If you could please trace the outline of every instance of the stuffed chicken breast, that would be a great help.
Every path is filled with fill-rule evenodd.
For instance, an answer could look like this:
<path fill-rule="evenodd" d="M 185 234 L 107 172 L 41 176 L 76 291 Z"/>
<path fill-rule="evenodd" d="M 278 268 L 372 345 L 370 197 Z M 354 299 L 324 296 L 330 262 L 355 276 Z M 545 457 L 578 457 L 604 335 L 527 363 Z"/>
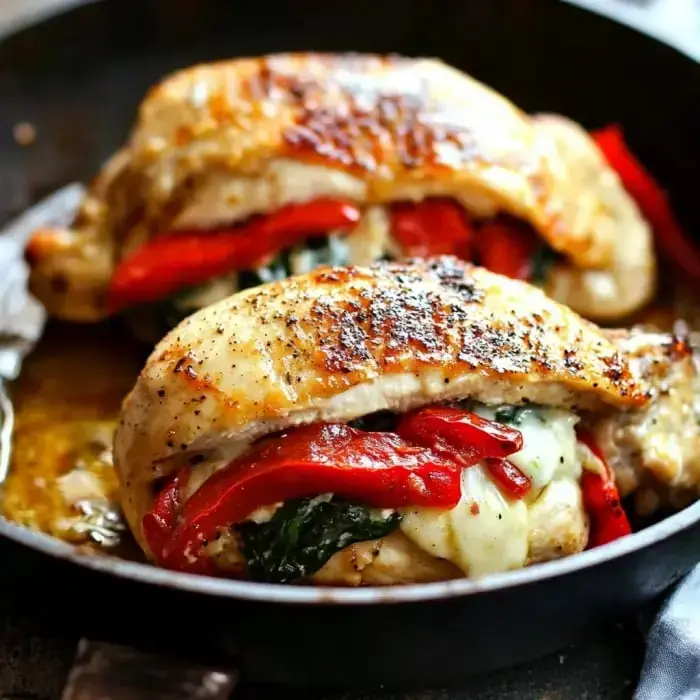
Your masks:
<path fill-rule="evenodd" d="M 629 533 L 609 461 L 618 466 L 697 488 L 700 429 L 687 418 L 686 394 L 662 409 L 662 402 L 675 391 L 694 393 L 697 382 L 691 351 L 682 338 L 605 333 L 535 288 L 447 256 L 408 263 L 378 263 L 369 267 L 329 267 L 241 292 L 188 317 L 156 346 L 124 404 L 115 439 L 115 464 L 122 487 L 124 513 L 143 550 L 157 563 L 177 570 L 273 581 L 310 581 L 321 584 L 361 585 L 403 583 L 489 574 L 571 554 Z M 649 439 L 640 424 L 653 422 L 654 411 L 676 412 Z M 631 462 L 612 454 L 633 439 L 638 442 Z M 655 371 L 637 361 L 646 342 Z M 656 449 L 675 440 L 684 450 Z M 662 461 L 675 460 L 672 470 L 657 469 Z M 609 438 L 598 442 L 605 425 Z"/>
<path fill-rule="evenodd" d="M 367 264 L 384 258 L 452 254 L 514 277 L 529 279 L 592 318 L 615 319 L 642 306 L 654 294 L 655 264 L 649 227 L 591 137 L 577 125 L 561 117 L 529 117 L 493 90 L 437 60 L 361 55 L 286 54 L 196 66 L 173 75 L 151 90 L 142 104 L 129 140 L 96 177 L 71 229 L 37 231 L 27 250 L 32 266 L 32 288 L 54 316 L 89 322 L 128 308 L 139 317 L 160 318 L 157 334 L 191 312 L 244 288 L 310 270 L 321 264 Z"/>

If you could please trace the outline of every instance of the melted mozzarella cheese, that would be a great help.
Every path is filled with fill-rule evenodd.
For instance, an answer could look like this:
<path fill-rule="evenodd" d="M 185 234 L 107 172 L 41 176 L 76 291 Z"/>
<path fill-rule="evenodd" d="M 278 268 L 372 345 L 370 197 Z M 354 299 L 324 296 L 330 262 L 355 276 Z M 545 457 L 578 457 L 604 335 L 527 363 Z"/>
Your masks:
<path fill-rule="evenodd" d="M 400 527 L 403 533 L 423 550 L 434 556 L 451 561 L 471 576 L 478 576 L 499 571 L 521 568 L 527 562 L 528 548 L 527 507 L 524 502 L 507 499 L 490 479 L 481 464 L 462 471 L 462 497 L 459 504 L 451 510 L 417 508 L 401 510 L 403 517 Z"/>
<path fill-rule="evenodd" d="M 520 431 L 523 437 L 523 446 L 521 450 L 508 457 L 508 461 L 515 465 L 529 478 L 536 493 L 559 476 L 580 477 L 580 469 L 575 428 L 579 418 L 569 411 L 551 408 L 538 407 L 531 409 L 526 409 L 521 412 L 521 419 L 515 427 Z M 474 410 L 478 415 L 491 420 L 495 419 L 496 409 L 485 406 L 478 406 Z"/>
<path fill-rule="evenodd" d="M 194 195 L 177 218 L 175 227 L 181 229 L 193 228 L 208 229 L 226 225 L 248 218 L 252 215 L 271 212 L 290 204 L 307 202 L 320 198 L 344 198 L 360 202 L 365 201 L 367 186 L 363 181 L 339 170 L 285 159 L 276 159 L 271 161 L 260 175 L 255 177 L 234 177 L 224 172 L 210 174 L 197 189 Z"/>
<path fill-rule="evenodd" d="M 350 232 L 345 240 L 348 248 L 348 263 L 354 265 L 369 265 L 381 259 L 388 251 L 390 244 L 390 226 L 389 219 L 385 206 L 372 206 L 366 209 L 360 221 L 354 230 Z M 400 257 L 396 255 L 392 257 Z"/>
<path fill-rule="evenodd" d="M 551 539 L 566 541 L 578 539 L 585 530 L 578 515 L 582 513 L 578 485 L 581 469 L 575 432 L 576 416 L 567 411 L 537 407 L 522 413 L 522 419 L 517 427 L 523 435 L 523 448 L 508 459 L 532 480 L 533 488 L 528 499 L 514 500 L 504 495 L 481 464 L 465 469 L 462 478 L 462 495 L 459 504 L 450 511 L 420 508 L 404 509 L 401 529 L 406 536 L 429 554 L 452 561 L 468 575 L 474 577 L 523 567 L 529 561 L 533 528 L 537 528 L 537 541 L 541 540 L 542 512 L 561 512 L 571 517 L 555 519 L 551 524 Z M 491 419 L 495 418 L 495 409 L 479 405 L 474 412 Z"/>

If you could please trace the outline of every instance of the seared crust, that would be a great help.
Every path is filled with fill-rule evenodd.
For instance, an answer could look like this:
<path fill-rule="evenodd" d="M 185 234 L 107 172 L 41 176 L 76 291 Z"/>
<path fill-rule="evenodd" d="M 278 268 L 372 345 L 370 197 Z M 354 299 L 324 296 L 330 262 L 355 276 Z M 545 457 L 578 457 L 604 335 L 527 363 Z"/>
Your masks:
<path fill-rule="evenodd" d="M 561 204 L 563 215 L 560 222 L 578 221 L 577 230 L 595 229 L 600 240 L 605 241 L 610 254 L 602 268 L 575 267 L 567 263 L 559 264 L 547 279 L 546 291 L 559 302 L 571 307 L 584 316 L 600 322 L 622 318 L 647 304 L 656 292 L 656 262 L 649 227 L 636 206 L 621 185 L 618 175 L 607 166 L 601 153 L 588 134 L 578 125 L 563 117 L 555 115 L 538 115 L 533 118 L 534 127 L 546 142 L 552 144 L 556 154 L 554 163 L 567 169 L 566 175 L 557 179 L 553 199 Z M 566 252 L 572 244 L 566 243 L 563 248 Z"/>
<path fill-rule="evenodd" d="M 53 314 L 84 320 L 105 316 L 104 289 L 109 280 L 109 266 L 101 269 L 104 278 L 81 280 L 82 246 L 105 246 L 118 259 L 154 235 L 185 227 L 205 228 L 230 223 L 233 212 L 239 218 L 277 208 L 290 196 L 295 201 L 321 196 L 345 196 L 365 205 L 442 195 L 457 198 L 475 217 L 490 217 L 501 211 L 529 222 L 553 248 L 565 254 L 576 267 L 610 268 L 622 222 L 614 202 L 636 209 L 601 158 L 594 160 L 592 186 L 581 194 L 578 179 L 557 139 L 497 93 L 468 76 L 436 60 L 366 55 L 284 54 L 201 65 L 177 73 L 150 91 L 142 105 L 130 140 L 99 176 L 78 218 L 71 240 L 71 249 L 35 251 L 33 287 Z M 284 162 L 326 167 L 323 191 L 289 194 L 273 164 Z M 629 236 L 646 250 L 650 231 L 638 215 Z M 598 207 L 596 178 L 611 182 L 616 196 Z M 593 206 L 581 216 L 579 198 Z M 50 281 L 62 277 L 60 289 Z M 587 136 L 588 150 L 596 150 Z"/>
<path fill-rule="evenodd" d="M 516 214 L 544 216 L 537 208 L 541 198 L 543 155 L 537 152 L 534 135 L 527 116 L 494 91 L 439 61 L 368 55 L 286 54 L 201 65 L 176 74 L 151 91 L 140 108 L 138 123 L 130 143 L 131 169 L 143 175 L 141 195 L 155 211 L 187 180 L 218 169 L 257 178 L 272 158 L 287 158 L 328 166 L 367 181 L 366 202 L 395 200 L 397 190 L 409 184 L 430 187 L 429 183 L 447 183 L 456 192 L 468 185 L 505 197 Z"/>
<path fill-rule="evenodd" d="M 347 421 L 380 409 L 402 409 L 437 401 L 470 397 L 489 403 L 516 403 L 527 401 L 601 411 L 644 406 L 650 394 L 647 386 L 636 378 L 624 357 L 599 329 L 531 287 L 448 257 L 407 264 L 378 264 L 369 268 L 324 268 L 310 274 L 244 291 L 189 317 L 158 344 L 126 401 L 115 440 L 115 462 L 124 490 L 124 509 L 138 534 L 140 518 L 151 499 L 150 483 L 186 460 L 217 457 L 225 461 L 255 438 L 291 425 L 316 421 Z"/>

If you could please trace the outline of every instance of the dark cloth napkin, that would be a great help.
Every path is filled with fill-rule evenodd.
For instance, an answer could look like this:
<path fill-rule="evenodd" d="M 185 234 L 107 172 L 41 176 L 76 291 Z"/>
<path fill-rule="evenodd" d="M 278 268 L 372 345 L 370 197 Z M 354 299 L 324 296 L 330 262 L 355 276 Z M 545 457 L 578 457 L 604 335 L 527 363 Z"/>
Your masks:
<path fill-rule="evenodd" d="M 684 579 L 666 599 L 648 631 L 647 640 L 647 649 L 639 683 L 633 700 L 700 700 L 700 565 L 693 572 Z"/>

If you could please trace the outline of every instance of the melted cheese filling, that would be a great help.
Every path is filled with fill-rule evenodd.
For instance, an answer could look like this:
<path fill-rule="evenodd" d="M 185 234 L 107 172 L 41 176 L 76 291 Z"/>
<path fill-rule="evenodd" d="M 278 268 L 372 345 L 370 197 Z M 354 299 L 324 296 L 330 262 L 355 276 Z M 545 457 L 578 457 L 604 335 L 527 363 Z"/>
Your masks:
<path fill-rule="evenodd" d="M 462 478 L 462 495 L 460 503 L 449 511 L 421 508 L 402 509 L 403 518 L 400 528 L 404 534 L 423 550 L 434 556 L 446 559 L 457 565 L 470 577 L 521 568 L 527 564 L 531 550 L 536 547 L 532 537 L 535 516 L 541 520 L 541 501 L 547 501 L 548 510 L 573 516 L 552 522 L 552 528 L 561 527 L 561 538 L 566 539 L 570 534 L 566 530 L 577 525 L 576 510 L 581 511 L 578 483 L 581 472 L 581 463 L 575 433 L 576 416 L 570 412 L 556 409 L 540 408 L 526 411 L 517 427 L 523 435 L 523 449 L 508 458 L 532 481 L 532 490 L 526 499 L 514 500 L 505 495 L 490 478 L 486 469 L 480 464 L 464 470 Z M 484 406 L 474 408 L 476 413 L 490 419 L 494 418 L 496 409 Z"/>
<path fill-rule="evenodd" d="M 231 225 L 257 215 L 276 211 L 287 205 L 310 202 L 320 198 L 340 198 L 366 205 L 369 198 L 368 185 L 364 181 L 337 169 L 281 158 L 271 160 L 262 173 L 255 177 L 232 176 L 228 173 L 213 173 L 200 185 L 172 225 L 175 230 L 197 229 L 206 230 Z M 402 253 L 392 238 L 385 205 L 378 203 L 365 206 L 362 218 L 356 227 L 346 235 L 329 232 L 329 245 L 336 248 L 336 259 L 343 258 L 343 262 L 333 264 L 368 265 L 382 258 L 386 254 L 397 259 Z M 394 183 L 391 198 L 385 201 L 420 201 L 433 196 L 451 196 L 476 218 L 490 218 L 500 210 L 497 200 L 477 187 L 470 188 L 440 181 L 415 183 Z M 235 274 L 205 285 L 186 304 L 188 309 L 197 309 L 224 298 L 237 291 Z M 291 255 L 291 274 L 303 274 L 318 266 L 313 253 L 301 247 Z"/>
<path fill-rule="evenodd" d="M 581 551 L 586 545 L 588 533 L 579 482 L 582 469 L 599 471 L 600 463 L 586 447 L 577 442 L 575 428 L 579 418 L 569 411 L 543 407 L 521 410 L 516 426 L 523 436 L 523 448 L 508 459 L 530 479 L 533 488 L 523 500 L 511 499 L 498 487 L 482 464 L 464 469 L 461 482 L 462 493 L 460 503 L 452 509 L 408 508 L 400 509 L 402 516 L 400 530 L 412 542 L 431 556 L 449 561 L 459 567 L 469 578 L 521 568 L 533 562 L 547 560 Z M 195 471 L 187 490 L 192 494 L 213 473 L 228 463 L 232 455 Z M 257 509 L 245 519 L 260 523 L 267 522 L 282 504 L 278 503 Z M 469 410 L 494 421 L 498 408 L 474 403 Z M 229 538 L 223 537 L 208 554 L 220 558 L 224 550 L 231 549 Z M 242 561 L 239 551 L 230 552 L 239 567 Z M 237 454 L 246 449 L 238 445 Z"/>
<path fill-rule="evenodd" d="M 212 173 L 199 185 L 194 194 L 174 222 L 174 229 L 212 229 L 246 219 L 253 215 L 268 213 L 290 204 L 309 202 L 319 198 L 343 198 L 362 204 L 383 201 L 419 201 L 432 196 L 444 196 L 453 197 L 475 216 L 483 218 L 494 216 L 507 203 L 489 192 L 478 182 L 471 183 L 447 181 L 396 182 L 392 179 L 383 193 L 370 192 L 367 182 L 338 169 L 282 158 L 270 160 L 262 172 L 254 177 L 234 176 L 227 172 Z"/>
<path fill-rule="evenodd" d="M 522 433 L 523 441 L 522 449 L 508 458 L 510 462 L 518 467 L 530 480 L 534 491 L 541 489 L 558 477 L 580 478 L 581 469 L 578 454 L 575 427 L 579 418 L 569 411 L 551 408 L 538 407 L 534 409 L 525 409 L 520 413 L 521 419 L 515 427 Z M 474 412 L 481 416 L 490 420 L 495 420 L 497 409 L 483 405 L 474 407 Z"/>

